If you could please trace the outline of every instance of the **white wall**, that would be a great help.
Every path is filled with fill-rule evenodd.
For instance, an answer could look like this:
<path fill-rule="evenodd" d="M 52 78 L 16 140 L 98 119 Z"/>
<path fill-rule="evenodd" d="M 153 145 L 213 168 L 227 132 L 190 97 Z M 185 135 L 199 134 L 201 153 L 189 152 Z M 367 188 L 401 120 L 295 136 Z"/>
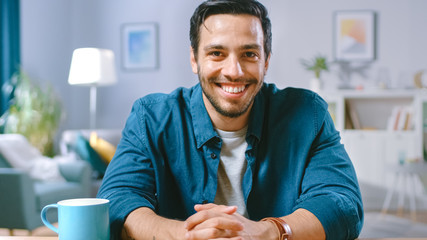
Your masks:
<path fill-rule="evenodd" d="M 36 0 L 21 0 L 21 31 L 22 63 L 24 68 L 35 80 L 51 82 L 61 96 L 67 116 L 63 124 L 62 129 L 88 128 L 89 124 L 89 89 L 68 85 L 67 81 L 69 66 L 73 49 L 80 47 L 96 47 L 112 49 L 116 54 L 116 60 L 119 83 L 113 86 L 98 89 L 98 117 L 97 126 L 101 128 L 122 128 L 129 113 L 133 101 L 146 94 L 154 92 L 169 92 L 180 86 L 190 87 L 197 82 L 197 78 L 191 71 L 189 63 L 189 19 L 194 9 L 201 1 L 196 0 L 186 1 L 166 0 L 160 1 L 138 0 Z M 351 76 L 353 85 L 363 84 L 366 88 L 372 87 L 379 69 L 386 68 L 393 84 L 397 86 L 397 81 L 402 73 L 413 73 L 417 70 L 427 68 L 427 31 L 425 27 L 427 23 L 427 1 L 423 0 L 324 0 L 261 0 L 269 10 L 273 26 L 273 54 L 266 81 L 275 83 L 281 88 L 289 86 L 307 87 L 311 74 L 303 69 L 300 64 L 300 58 L 309 58 L 318 53 L 326 54 L 332 60 L 333 42 L 333 14 L 336 10 L 361 9 L 375 10 L 378 14 L 377 43 L 377 60 L 366 69 L 366 78 L 356 74 Z M 120 29 L 123 23 L 157 22 L 159 26 L 160 65 L 158 70 L 133 72 L 125 71 L 121 68 L 120 57 Z M 327 88 L 333 88 L 339 81 L 338 75 L 339 65 L 333 65 L 331 71 L 323 75 Z"/>

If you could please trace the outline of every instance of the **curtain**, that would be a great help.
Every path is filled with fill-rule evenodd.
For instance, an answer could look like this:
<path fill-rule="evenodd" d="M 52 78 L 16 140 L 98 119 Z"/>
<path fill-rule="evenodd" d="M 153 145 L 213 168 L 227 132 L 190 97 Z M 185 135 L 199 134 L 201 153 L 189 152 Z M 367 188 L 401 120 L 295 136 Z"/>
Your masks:
<path fill-rule="evenodd" d="M 19 7 L 19 0 L 0 0 L 0 49 L 0 86 L 2 86 L 1 90 L 0 105 L 0 116 L 9 108 L 9 102 L 12 97 L 13 90 L 10 84 L 8 84 L 11 76 L 19 70 L 20 60 L 20 38 Z"/>

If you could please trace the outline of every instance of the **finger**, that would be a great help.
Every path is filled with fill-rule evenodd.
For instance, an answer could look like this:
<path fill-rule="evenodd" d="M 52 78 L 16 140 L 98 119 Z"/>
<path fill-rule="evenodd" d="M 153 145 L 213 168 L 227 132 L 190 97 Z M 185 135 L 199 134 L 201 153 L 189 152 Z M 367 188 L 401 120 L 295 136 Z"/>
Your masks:
<path fill-rule="evenodd" d="M 197 230 L 198 230 L 206 228 L 214 228 L 226 230 L 235 231 L 241 231 L 245 228 L 241 222 L 230 216 L 226 216 L 224 217 L 217 217 L 209 219 L 197 225 L 192 229 Z"/>
<path fill-rule="evenodd" d="M 234 237 L 238 237 L 238 232 L 213 228 L 206 228 L 208 229 L 194 230 L 188 231 L 185 236 L 185 239 L 188 240 L 211 239 L 219 239 L 217 238 L 229 239 Z"/>
<path fill-rule="evenodd" d="M 237 207 L 218 206 L 207 210 L 203 210 L 196 213 L 191 216 L 185 221 L 184 226 L 186 229 L 190 230 L 194 228 L 196 226 L 209 219 L 220 217 L 226 218 L 231 216 L 231 214 L 235 212 L 237 209 Z"/>
<path fill-rule="evenodd" d="M 202 211 L 194 214 L 185 220 L 184 224 L 184 228 L 188 230 L 192 229 L 195 226 L 210 218 L 210 213 L 207 211 Z"/>
<path fill-rule="evenodd" d="M 219 206 L 219 205 L 211 203 L 206 203 L 208 204 L 196 204 L 194 207 L 195 210 L 197 211 L 206 210 Z"/>
<path fill-rule="evenodd" d="M 194 208 L 197 212 L 205 210 L 216 209 L 217 209 L 222 212 L 229 214 L 234 214 L 237 210 L 237 206 L 232 206 L 218 205 L 210 203 L 208 204 L 196 204 L 194 207 Z"/>
<path fill-rule="evenodd" d="M 218 238 L 214 240 L 243 240 L 243 237 L 239 237 L 241 236 L 237 237 L 227 238 Z"/>

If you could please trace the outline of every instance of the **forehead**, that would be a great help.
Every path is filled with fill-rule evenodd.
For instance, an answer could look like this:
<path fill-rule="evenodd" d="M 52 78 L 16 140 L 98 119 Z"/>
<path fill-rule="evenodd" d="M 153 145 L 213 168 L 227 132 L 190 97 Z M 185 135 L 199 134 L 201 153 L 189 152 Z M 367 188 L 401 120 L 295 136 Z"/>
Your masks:
<path fill-rule="evenodd" d="M 219 44 L 228 44 L 235 43 L 250 42 L 250 44 L 260 44 L 262 47 L 263 39 L 264 39 L 262 27 L 260 20 L 256 17 L 251 15 L 245 14 L 234 15 L 230 14 L 219 14 L 215 15 L 212 15 L 205 19 L 204 23 L 200 27 L 200 45 L 212 44 L 212 42 Z"/>

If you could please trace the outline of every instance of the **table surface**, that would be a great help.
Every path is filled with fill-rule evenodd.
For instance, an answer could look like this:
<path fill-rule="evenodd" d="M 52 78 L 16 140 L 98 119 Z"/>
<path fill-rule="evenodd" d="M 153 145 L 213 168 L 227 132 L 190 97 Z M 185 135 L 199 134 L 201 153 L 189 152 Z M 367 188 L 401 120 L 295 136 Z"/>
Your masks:
<path fill-rule="evenodd" d="M 0 236 L 0 240 L 58 240 L 58 237 L 50 237 L 32 236 Z"/>
<path fill-rule="evenodd" d="M 0 240 L 58 240 L 58 237 L 48 237 L 30 236 L 0 236 Z M 357 239 L 360 240 L 427 240 L 427 236 L 426 238 L 369 238 Z"/>

